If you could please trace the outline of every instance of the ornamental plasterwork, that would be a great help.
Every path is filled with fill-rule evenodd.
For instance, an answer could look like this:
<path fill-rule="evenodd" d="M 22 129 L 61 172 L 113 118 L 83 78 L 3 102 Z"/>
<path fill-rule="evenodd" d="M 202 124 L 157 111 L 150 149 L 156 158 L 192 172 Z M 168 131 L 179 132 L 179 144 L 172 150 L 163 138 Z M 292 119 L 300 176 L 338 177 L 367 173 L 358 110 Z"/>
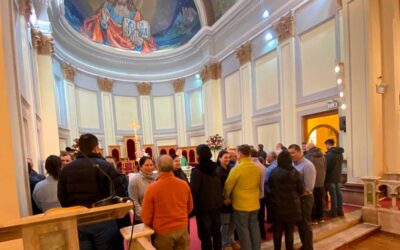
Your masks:
<path fill-rule="evenodd" d="M 38 53 L 41 54 L 45 54 L 49 55 L 53 53 L 54 51 L 54 40 L 52 36 L 50 35 L 45 35 L 40 31 L 38 29 L 32 28 L 31 31 L 32 44 L 34 48 L 36 48 Z"/>
<path fill-rule="evenodd" d="M 69 64 L 64 63 L 63 65 L 62 63 L 62 70 L 64 78 L 65 79 L 71 82 L 74 82 L 75 74 L 75 69 Z"/>
<path fill-rule="evenodd" d="M 204 83 L 212 79 L 215 80 L 220 79 L 221 77 L 221 63 L 212 63 L 205 65 L 200 74 L 203 82 Z"/>
<path fill-rule="evenodd" d="M 178 78 L 180 79 L 176 79 L 172 82 L 175 92 L 176 93 L 183 92 L 185 84 L 185 79 L 183 78 Z"/>
<path fill-rule="evenodd" d="M 250 42 L 246 42 L 246 43 L 242 45 L 237 49 L 236 50 L 236 57 L 239 59 L 240 65 L 243 65 L 250 61 L 251 61 L 251 54 L 252 50 L 251 48 L 251 44 Z"/>
<path fill-rule="evenodd" d="M 143 96 L 146 95 L 144 96 L 149 96 L 151 93 L 152 88 L 151 83 L 142 82 L 144 83 L 137 84 L 137 88 L 139 93 L 139 95 Z"/>
<path fill-rule="evenodd" d="M 99 78 L 97 82 L 98 82 L 99 89 L 104 92 L 112 92 L 113 84 L 113 80 L 106 78 Z"/>
<path fill-rule="evenodd" d="M 293 12 L 291 12 L 285 16 L 281 17 L 279 21 L 273 24 L 273 28 L 278 38 L 279 42 L 281 42 L 294 35 L 294 17 Z"/>
<path fill-rule="evenodd" d="M 32 9 L 33 5 L 32 0 L 19 0 L 18 4 L 19 8 L 19 14 L 24 16 L 27 21 L 29 20 L 30 16 L 32 13 Z"/>

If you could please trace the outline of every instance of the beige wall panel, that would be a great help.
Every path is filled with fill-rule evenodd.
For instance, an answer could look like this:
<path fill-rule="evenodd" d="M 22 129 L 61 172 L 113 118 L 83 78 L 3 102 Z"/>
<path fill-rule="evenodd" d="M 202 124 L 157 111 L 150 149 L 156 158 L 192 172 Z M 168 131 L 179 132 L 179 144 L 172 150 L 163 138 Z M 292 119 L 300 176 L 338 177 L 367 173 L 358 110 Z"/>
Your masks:
<path fill-rule="evenodd" d="M 200 144 L 205 144 L 206 142 L 205 137 L 203 136 L 196 136 L 194 137 L 190 137 L 190 145 L 188 146 L 196 146 Z"/>
<path fill-rule="evenodd" d="M 114 96 L 116 122 L 117 130 L 131 130 L 130 126 L 128 125 L 133 121 L 139 122 L 138 113 L 137 101 L 136 97 L 120 96 Z"/>
<path fill-rule="evenodd" d="M 190 116 L 191 121 L 191 123 L 190 121 L 191 126 L 195 126 L 202 125 L 203 123 L 203 110 L 202 97 L 201 90 L 199 90 L 191 93 L 189 97 L 190 103 L 190 110 L 191 118 Z"/>
<path fill-rule="evenodd" d="M 99 129 L 100 127 L 99 118 L 97 92 L 93 91 L 77 88 L 77 96 L 78 108 L 77 106 L 79 126 L 81 128 Z"/>
<path fill-rule="evenodd" d="M 262 57 L 255 61 L 255 66 L 256 88 L 256 109 L 261 109 L 273 105 L 278 104 L 279 100 L 278 85 L 278 64 L 276 52 L 274 51 Z"/>
<path fill-rule="evenodd" d="M 335 20 L 333 19 L 304 34 L 300 37 L 301 49 L 302 80 L 303 96 L 319 92 L 336 86 L 336 76 L 334 70 L 336 57 L 335 34 Z"/>
<path fill-rule="evenodd" d="M 158 140 L 157 142 L 157 146 L 166 146 L 173 145 L 177 145 L 177 140 L 173 139 L 168 139 L 170 140 Z"/>
<path fill-rule="evenodd" d="M 269 124 L 257 127 L 257 135 L 258 143 L 260 143 L 264 145 L 264 149 L 267 151 L 274 150 L 275 144 L 279 142 L 281 142 L 280 129 L 280 123 L 272 123 L 270 124 Z"/>
<path fill-rule="evenodd" d="M 234 73 L 225 78 L 224 84 L 225 88 L 225 100 L 226 114 L 226 118 L 230 118 L 241 114 L 241 95 L 240 80 L 240 76 L 239 71 L 238 71 Z"/>
<path fill-rule="evenodd" d="M 174 129 L 175 127 L 175 116 L 174 97 L 172 96 L 163 96 L 161 97 L 153 97 L 154 112 L 155 124 L 155 128 L 158 129 Z"/>
<path fill-rule="evenodd" d="M 239 131 L 227 132 L 226 135 L 226 141 L 224 142 L 226 146 L 231 147 L 235 147 L 241 144 L 242 144 L 242 130 L 237 130 Z"/>

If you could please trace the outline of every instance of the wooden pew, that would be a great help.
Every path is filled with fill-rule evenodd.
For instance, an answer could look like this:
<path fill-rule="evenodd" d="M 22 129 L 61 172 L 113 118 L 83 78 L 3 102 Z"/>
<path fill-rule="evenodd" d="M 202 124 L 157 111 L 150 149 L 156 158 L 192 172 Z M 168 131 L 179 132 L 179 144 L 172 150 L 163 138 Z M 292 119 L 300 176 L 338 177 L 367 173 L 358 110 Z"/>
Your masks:
<path fill-rule="evenodd" d="M 50 209 L 46 213 L 22 218 L 18 220 L 4 223 L 0 225 L 0 242 L 14 240 L 22 238 L 23 242 L 24 250 L 37 250 L 60 249 L 79 249 L 78 226 L 93 224 L 110 220 L 121 218 L 132 208 L 132 203 L 121 203 L 118 204 L 87 209 L 89 208 L 79 206 L 75 207 Z"/>
<path fill-rule="evenodd" d="M 130 226 L 120 229 L 120 231 L 123 237 L 125 242 L 129 244 L 130 239 L 131 241 L 131 245 L 130 250 L 155 250 L 154 246 L 151 244 L 150 237 L 154 232 L 155 231 L 151 228 L 147 226 L 142 223 L 143 224 L 140 224 L 134 225 L 133 232 L 132 231 L 132 227 Z M 128 246 L 126 246 L 127 250 Z"/>

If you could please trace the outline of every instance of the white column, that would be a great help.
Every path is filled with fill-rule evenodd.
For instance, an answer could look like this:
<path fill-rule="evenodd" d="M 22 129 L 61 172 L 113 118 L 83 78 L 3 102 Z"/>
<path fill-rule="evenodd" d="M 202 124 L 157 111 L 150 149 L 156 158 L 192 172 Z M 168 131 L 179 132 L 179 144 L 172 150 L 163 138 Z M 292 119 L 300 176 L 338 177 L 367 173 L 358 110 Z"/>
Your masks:
<path fill-rule="evenodd" d="M 220 95 L 221 97 L 221 65 L 218 63 L 206 65 L 202 72 L 203 88 L 202 88 L 204 100 L 203 104 L 204 106 L 204 114 L 205 136 L 206 139 L 213 135 L 218 134 L 222 135 L 223 130 L 222 127 L 222 121 L 221 100 Z"/>
<path fill-rule="evenodd" d="M 68 125 L 70 133 L 69 144 L 72 145 L 74 144 L 74 139 L 79 138 L 79 131 L 77 113 L 76 92 L 75 88 L 75 84 L 69 81 L 66 81 L 66 95 L 67 107 Z"/>
<path fill-rule="evenodd" d="M 343 14 L 345 49 L 345 94 L 347 109 L 346 108 L 347 148 L 348 182 L 359 183 L 362 176 L 381 176 L 383 172 L 382 151 L 383 138 L 382 123 L 383 119 L 382 114 L 382 95 L 375 93 L 375 84 L 378 83 L 378 76 L 382 75 L 381 65 L 381 44 L 379 2 L 372 0 L 359 0 L 351 1 L 347 0 L 343 2 Z"/>
<path fill-rule="evenodd" d="M 43 144 L 42 159 L 46 159 L 48 156 L 53 154 L 58 155 L 60 151 L 59 144 L 59 140 L 57 115 L 55 93 L 54 79 L 52 70 L 49 70 L 53 68 L 52 62 L 51 51 L 42 51 L 46 48 L 38 48 L 37 62 L 38 66 L 38 74 L 40 90 L 41 111 L 42 139 Z"/>
<path fill-rule="evenodd" d="M 148 95 L 141 95 L 139 98 L 140 103 L 141 115 L 141 119 L 142 125 L 141 123 L 141 128 L 143 132 L 143 144 L 154 144 L 153 135 L 153 126 L 152 128 L 153 120 L 152 122 L 151 97 Z"/>
<path fill-rule="evenodd" d="M 286 146 L 297 142 L 296 139 L 297 138 L 296 133 L 296 94 L 295 71 L 295 63 L 294 42 L 294 38 L 289 38 L 285 41 L 280 43 L 278 47 L 279 65 L 280 88 L 281 118 L 281 133 L 282 143 Z"/>
<path fill-rule="evenodd" d="M 186 119 L 185 100 L 185 96 L 184 92 L 178 92 L 180 93 L 175 93 L 174 98 L 175 96 L 175 104 L 176 120 L 177 132 L 178 142 L 178 146 L 187 146 L 186 125 Z"/>
<path fill-rule="evenodd" d="M 113 81 L 109 79 L 105 78 L 99 78 L 98 81 L 99 88 L 101 92 L 101 103 L 103 118 L 104 140 L 105 145 L 101 145 L 104 150 L 105 154 L 109 154 L 108 149 L 108 145 L 115 145 L 116 141 L 115 132 L 114 119 L 113 115 L 114 111 L 112 99 L 112 93 Z"/>

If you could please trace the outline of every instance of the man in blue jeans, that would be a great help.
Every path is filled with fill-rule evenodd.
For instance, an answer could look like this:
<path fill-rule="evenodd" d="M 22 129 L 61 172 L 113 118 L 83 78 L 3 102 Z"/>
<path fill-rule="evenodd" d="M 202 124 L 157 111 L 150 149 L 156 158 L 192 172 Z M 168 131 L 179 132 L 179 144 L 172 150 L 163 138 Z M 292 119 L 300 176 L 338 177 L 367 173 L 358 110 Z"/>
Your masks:
<path fill-rule="evenodd" d="M 334 147 L 335 142 L 332 138 L 325 141 L 326 148 L 329 150 L 326 153 L 326 163 L 327 169 L 325 181 L 330 197 L 331 205 L 331 209 L 326 214 L 331 217 L 344 216 L 343 207 L 343 200 L 341 191 L 340 186 L 340 182 L 342 170 L 343 156 L 344 149 L 340 147 Z"/>

